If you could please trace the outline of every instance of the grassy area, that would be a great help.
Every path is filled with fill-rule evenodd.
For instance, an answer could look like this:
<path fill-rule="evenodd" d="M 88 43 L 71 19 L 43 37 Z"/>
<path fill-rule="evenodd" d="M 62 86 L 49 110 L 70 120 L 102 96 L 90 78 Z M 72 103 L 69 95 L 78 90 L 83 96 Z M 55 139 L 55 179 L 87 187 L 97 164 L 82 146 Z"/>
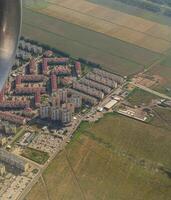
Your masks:
<path fill-rule="evenodd" d="M 170 200 L 171 193 L 170 189 L 171 185 L 171 180 L 167 174 L 160 171 L 155 170 L 155 167 L 159 165 L 170 170 L 171 168 L 171 162 L 170 158 L 171 154 L 171 136 L 169 131 L 130 119 L 117 114 L 109 114 L 96 123 L 82 123 L 82 124 L 77 131 L 73 140 L 67 147 L 67 148 L 58 155 L 46 170 L 43 175 L 44 180 L 46 184 L 46 188 L 41 188 L 40 183 L 34 187 L 25 200 L 30 200 L 34 199 L 39 200 L 45 200 L 46 196 L 42 198 L 41 193 L 46 190 L 50 199 L 77 200 L 83 199 L 94 200 L 99 199 L 114 200 Z M 40 195 L 37 194 L 39 190 Z"/>
<path fill-rule="evenodd" d="M 40 164 L 44 164 L 48 159 L 49 157 L 48 153 L 44 152 L 34 149 L 30 148 L 26 148 L 22 154 L 22 156 L 26 157 L 27 158 Z"/>
<path fill-rule="evenodd" d="M 133 90 L 127 98 L 128 101 L 134 106 L 139 106 L 143 104 L 143 105 L 147 105 L 154 99 L 155 99 L 159 98 L 154 95 L 139 88 L 137 88 L 133 89 Z"/>
<path fill-rule="evenodd" d="M 147 74 L 152 76 L 155 75 L 159 76 L 161 80 L 159 83 L 153 86 L 153 89 L 157 91 L 165 94 L 169 96 L 171 96 L 171 78 L 170 74 L 171 74 L 170 56 L 168 57 L 161 62 L 160 64 L 155 66 L 149 70 Z"/>
<path fill-rule="evenodd" d="M 154 117 L 150 123 L 155 126 L 161 127 L 166 129 L 171 130 L 171 109 L 167 108 L 168 109 L 164 108 L 157 107 L 153 109 L 154 111 L 155 116 Z"/>
<path fill-rule="evenodd" d="M 25 132 L 25 130 L 22 126 L 21 128 L 19 128 L 16 134 L 13 138 L 11 145 L 14 145 L 15 143 L 16 142 L 22 137 Z"/>
<path fill-rule="evenodd" d="M 36 1 L 24 0 L 24 6 L 34 9 L 43 9 L 47 7 L 48 6 L 48 2 L 45 0 Z"/>
<path fill-rule="evenodd" d="M 75 57 L 81 57 L 101 64 L 105 66 L 105 68 L 111 71 L 116 72 L 123 75 L 127 75 L 139 72 L 145 67 L 151 64 L 161 55 L 150 51 L 114 38 L 108 37 L 104 35 L 73 24 L 62 21 L 52 17 L 34 12 L 28 9 L 24 9 L 23 24 L 23 29 L 22 31 L 23 35 L 27 36 L 35 40 L 37 40 L 43 43 L 46 43 L 59 49 L 65 51 L 69 53 Z"/>

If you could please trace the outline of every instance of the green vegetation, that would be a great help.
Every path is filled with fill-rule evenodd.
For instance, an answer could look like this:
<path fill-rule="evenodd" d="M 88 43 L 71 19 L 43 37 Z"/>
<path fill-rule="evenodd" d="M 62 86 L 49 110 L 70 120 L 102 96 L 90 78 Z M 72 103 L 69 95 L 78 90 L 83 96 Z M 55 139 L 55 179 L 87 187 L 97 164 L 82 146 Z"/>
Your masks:
<path fill-rule="evenodd" d="M 171 26 L 171 22 L 170 17 L 166 16 L 167 15 L 162 15 L 158 13 L 156 13 L 143 9 L 136 7 L 136 10 L 135 7 L 121 2 L 116 0 L 88 0 L 91 2 L 103 5 L 104 6 L 124 12 L 128 14 L 133 15 L 144 18 L 145 19 L 150 20 L 163 24 Z"/>
<path fill-rule="evenodd" d="M 70 23 L 64 22 L 55 18 L 45 15 L 34 12 L 28 9 L 24 9 L 23 24 L 23 29 L 22 31 L 23 35 L 40 42 L 45 43 L 51 46 L 61 50 L 69 53 L 71 56 L 79 58 L 79 57 L 100 64 L 110 71 L 118 73 L 122 75 L 128 75 L 140 72 L 143 68 L 148 66 L 158 59 L 161 55 L 148 50 L 129 43 L 124 42 L 120 40 L 114 38 L 108 37 L 102 34 L 86 29 Z"/>
<path fill-rule="evenodd" d="M 154 113 L 154 117 L 153 117 L 151 122 L 150 123 L 155 126 L 164 128 L 171 131 L 171 109 L 167 108 L 168 109 L 164 108 L 157 107 L 153 109 Z"/>
<path fill-rule="evenodd" d="M 39 200 L 53 199 L 74 200 L 87 199 L 91 200 L 100 199 L 114 200 L 112 199 L 133 200 L 170 200 L 171 193 L 170 189 L 171 185 L 171 180 L 168 175 L 171 169 L 171 136 L 169 131 L 146 124 L 117 114 L 108 114 L 98 122 L 94 123 L 82 123 L 76 132 L 72 142 L 68 145 L 66 149 L 59 154 L 49 166 L 43 174 L 45 185 L 42 189 L 42 180 L 36 185 L 26 198 L 26 200 L 30 200 L 34 199 Z M 45 197 L 41 197 L 42 193 L 44 193 Z"/>
<path fill-rule="evenodd" d="M 33 161 L 38 163 L 39 164 L 43 164 L 47 161 L 49 157 L 48 153 L 44 152 L 34 149 L 30 148 L 26 148 L 22 154 L 22 156 L 23 156 Z"/>
<path fill-rule="evenodd" d="M 18 129 L 16 134 L 13 138 L 11 145 L 14 145 L 15 143 L 16 142 L 24 135 L 25 131 L 26 130 L 22 127 Z"/>
<path fill-rule="evenodd" d="M 159 64 L 150 69 L 147 73 L 147 74 L 152 76 L 155 75 L 159 76 L 161 80 L 158 84 L 155 84 L 152 88 L 157 91 L 161 93 L 165 94 L 169 96 L 171 96 L 171 75 L 170 77 L 171 72 L 170 55 L 166 56 L 166 59 L 165 59 Z"/>
<path fill-rule="evenodd" d="M 129 102 L 134 106 L 139 106 L 143 104 L 144 105 L 148 105 L 153 99 L 157 99 L 158 98 L 154 95 L 139 88 L 137 88 L 133 89 L 133 90 L 127 98 L 128 102 Z"/>
<path fill-rule="evenodd" d="M 113 2 L 116 1 L 116 2 L 120 2 L 129 6 L 131 6 L 135 7 L 139 9 L 141 9 L 155 13 L 156 13 L 162 16 L 163 15 L 170 17 L 171 17 L 171 2 L 166 1 L 152 0 L 115 0 L 112 2 L 109 0 L 107 1 L 107 5 L 114 4 Z M 95 0 L 89 0 L 92 2 L 97 1 Z M 101 0 L 102 5 L 103 4 L 103 0 Z"/>

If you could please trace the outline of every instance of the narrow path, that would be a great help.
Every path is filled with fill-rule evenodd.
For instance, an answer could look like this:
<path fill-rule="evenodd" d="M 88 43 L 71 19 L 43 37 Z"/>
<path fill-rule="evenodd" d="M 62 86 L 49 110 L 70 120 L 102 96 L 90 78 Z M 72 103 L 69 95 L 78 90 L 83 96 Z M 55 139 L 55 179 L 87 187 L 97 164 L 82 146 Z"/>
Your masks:
<path fill-rule="evenodd" d="M 50 200 L 51 200 L 50 197 L 47 187 L 47 185 L 42 175 L 40 177 L 42 182 L 47 195 L 47 199 Z"/>
<path fill-rule="evenodd" d="M 81 193 L 82 197 L 83 200 L 87 200 L 86 199 L 85 195 L 82 189 L 78 179 L 73 168 L 71 163 L 70 162 L 66 149 L 64 150 L 65 152 L 66 159 L 71 170 L 73 176 L 78 186 Z"/>

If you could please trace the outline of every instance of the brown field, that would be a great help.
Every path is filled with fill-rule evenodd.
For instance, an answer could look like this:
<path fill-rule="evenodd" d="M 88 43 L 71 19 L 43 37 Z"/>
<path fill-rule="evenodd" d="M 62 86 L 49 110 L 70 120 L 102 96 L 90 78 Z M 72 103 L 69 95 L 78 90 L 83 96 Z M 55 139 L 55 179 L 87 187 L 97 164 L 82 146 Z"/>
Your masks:
<path fill-rule="evenodd" d="M 121 40 L 127 42 L 134 44 L 140 47 L 148 49 L 159 53 L 163 53 L 168 50 L 171 46 L 171 28 L 165 25 L 163 25 L 134 16 L 129 15 L 116 10 L 115 10 L 98 5 L 88 2 L 84 0 L 79 1 L 77 0 L 51 0 L 46 8 L 37 10 L 42 13 L 56 18 L 65 21 L 69 22 L 94 31 L 102 33 L 108 36 L 116 38 Z"/>
<path fill-rule="evenodd" d="M 106 115 L 103 119 L 98 122 L 89 124 L 87 123 L 82 124 L 72 141 L 52 162 L 42 175 L 42 177 L 25 199 L 30 200 L 102 200 L 170 200 L 171 190 L 170 191 L 171 183 L 170 176 L 166 173 L 155 170 L 155 166 L 162 166 L 170 171 L 171 163 L 170 159 L 171 153 L 171 136 L 169 131 L 146 124 L 115 114 L 116 115 Z"/>

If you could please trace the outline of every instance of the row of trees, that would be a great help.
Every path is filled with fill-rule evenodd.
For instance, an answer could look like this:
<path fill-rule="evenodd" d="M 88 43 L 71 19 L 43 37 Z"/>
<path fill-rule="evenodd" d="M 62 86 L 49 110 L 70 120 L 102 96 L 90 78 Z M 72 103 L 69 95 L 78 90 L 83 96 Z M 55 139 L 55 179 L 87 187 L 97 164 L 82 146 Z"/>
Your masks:
<path fill-rule="evenodd" d="M 166 16 L 167 16 L 171 17 L 171 8 L 163 7 L 161 9 L 161 5 L 166 5 L 171 7 L 171 0 L 145 0 L 147 1 L 141 0 L 117 0 L 115 1 L 119 1 L 128 5 L 135 6 L 139 8 L 143 9 L 157 13 L 160 13 Z M 160 5 L 157 5 L 158 4 Z"/>
<path fill-rule="evenodd" d="M 27 38 L 23 36 L 20 37 L 21 40 L 26 40 L 24 41 L 29 42 L 35 45 L 40 46 L 45 50 L 50 50 L 59 55 L 64 57 L 68 57 L 73 58 L 70 56 L 71 55 L 67 53 L 56 48 L 52 47 L 51 46 L 47 44 L 43 44 L 37 41 L 33 40 L 29 38 Z M 83 58 L 74 58 L 72 59 L 77 60 L 84 64 L 88 65 L 92 67 L 99 68 L 101 67 L 100 64 L 95 63 L 91 61 L 87 60 Z"/>
<path fill-rule="evenodd" d="M 160 6 L 155 4 L 151 2 L 140 0 L 117 0 L 115 1 L 119 1 L 128 5 L 135 6 L 139 8 L 145 9 L 153 12 L 159 12 L 161 11 Z"/>

